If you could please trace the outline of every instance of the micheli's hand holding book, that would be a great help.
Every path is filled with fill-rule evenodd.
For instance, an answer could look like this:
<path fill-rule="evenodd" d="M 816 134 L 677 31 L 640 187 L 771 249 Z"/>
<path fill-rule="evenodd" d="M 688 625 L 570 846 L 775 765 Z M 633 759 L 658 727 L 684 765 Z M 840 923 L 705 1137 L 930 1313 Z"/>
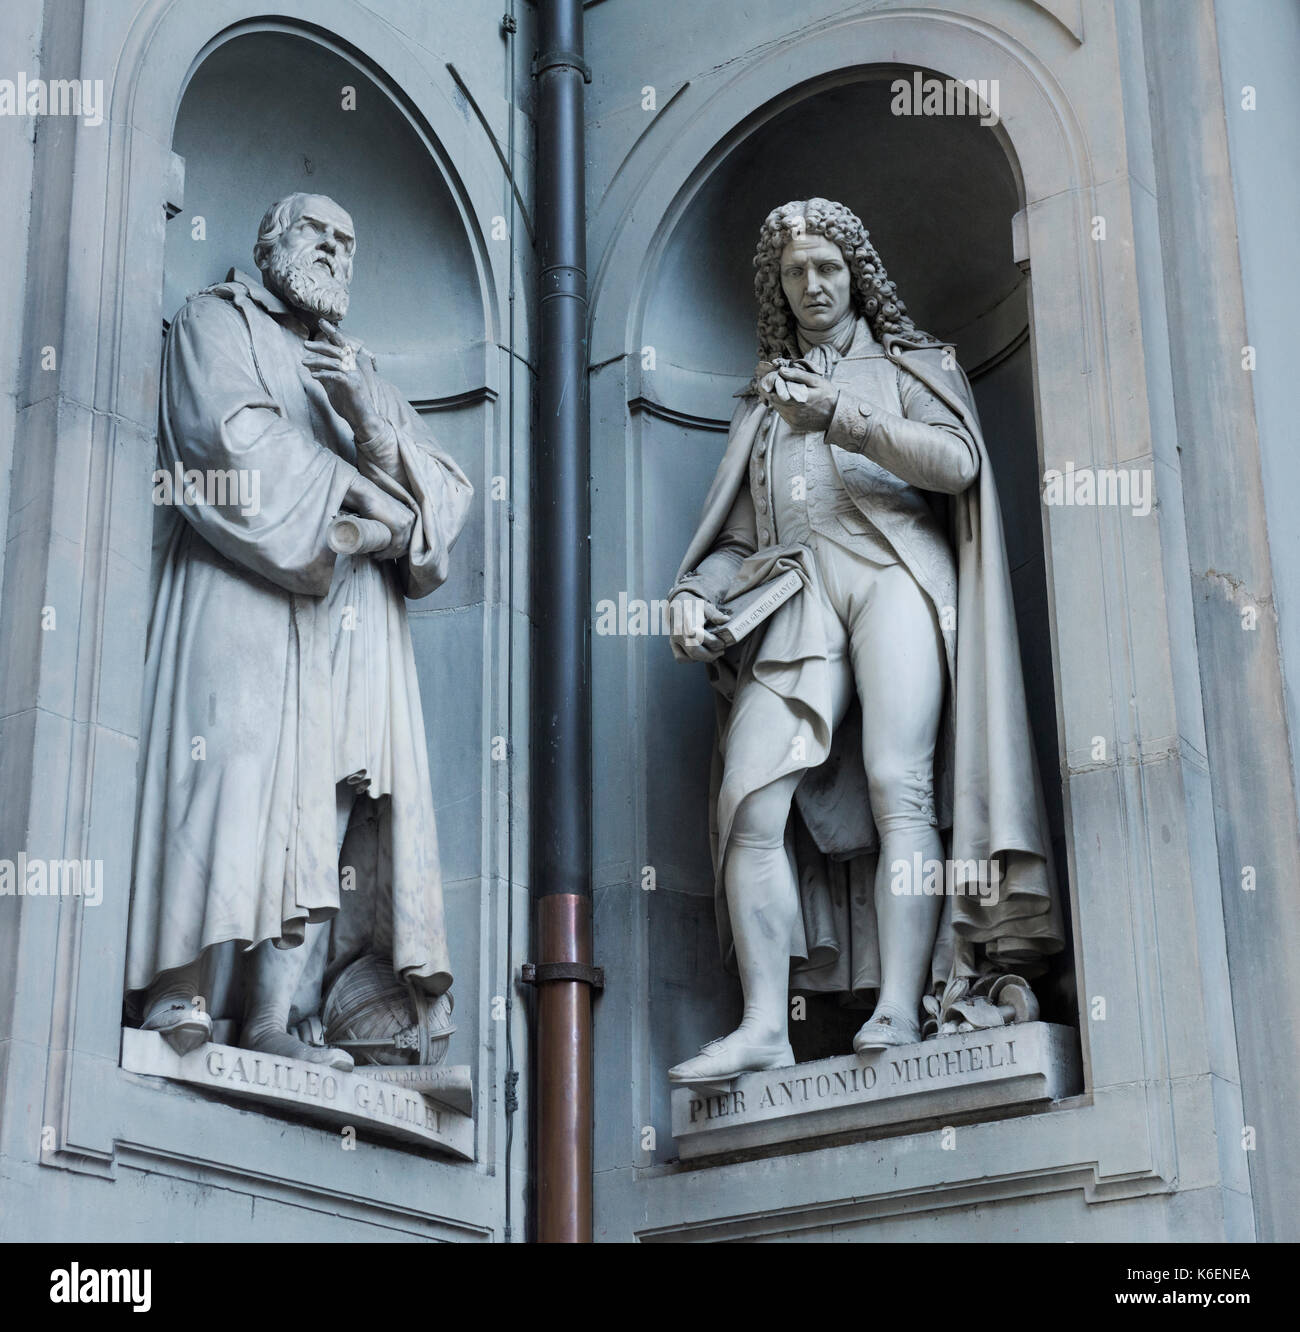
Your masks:
<path fill-rule="evenodd" d="M 784 573 L 718 607 L 730 616 L 726 623 L 715 627 L 713 631 L 728 647 L 738 643 L 761 624 L 802 587 L 803 579 L 798 571 L 789 568 Z"/>

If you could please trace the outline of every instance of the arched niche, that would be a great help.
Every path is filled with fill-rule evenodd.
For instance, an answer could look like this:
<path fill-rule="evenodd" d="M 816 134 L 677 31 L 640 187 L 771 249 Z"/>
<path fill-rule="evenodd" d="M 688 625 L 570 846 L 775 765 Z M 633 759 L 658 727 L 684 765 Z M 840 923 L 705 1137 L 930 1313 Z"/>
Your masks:
<path fill-rule="evenodd" d="M 209 44 L 191 69 L 176 113 L 171 150 L 184 161 L 184 207 L 167 223 L 163 280 L 163 318 L 170 319 L 191 294 L 225 278 L 232 267 L 260 281 L 253 254 L 259 222 L 269 204 L 294 191 L 327 194 L 351 213 L 358 237 L 348 313 L 341 327 L 375 354 L 379 372 L 399 389 L 481 492 L 491 431 L 488 311 L 480 269 L 460 202 L 439 163 L 431 136 L 403 99 L 340 45 L 301 27 L 256 22 L 229 30 Z M 468 1063 L 479 1057 L 475 967 L 479 943 L 478 901 L 482 832 L 475 808 L 480 798 L 478 764 L 446 757 L 474 755 L 479 740 L 482 700 L 476 685 L 487 669 L 479 619 L 484 597 L 484 510 L 476 505 L 457 544 L 448 581 L 429 597 L 409 604 L 409 621 L 422 697 L 435 811 L 456 808 L 458 818 L 439 818 L 439 849 L 449 936 L 453 941 L 458 1029 L 448 1056 Z M 234 948 L 227 946 L 214 987 L 213 1018 L 233 1018 L 240 1006 Z"/>
<path fill-rule="evenodd" d="M 976 116 L 894 115 L 892 82 L 914 77 L 911 69 L 874 67 L 852 81 L 812 90 L 751 130 L 709 172 L 664 241 L 646 293 L 643 341 L 656 350 L 654 386 L 680 407 L 695 399 L 690 378 L 701 373 L 746 381 L 753 369 L 755 343 L 752 257 L 760 223 L 774 205 L 819 194 L 845 203 L 863 219 L 917 325 L 956 343 L 960 361 L 974 379 L 1009 351 L 1028 332 L 1023 273 L 1013 260 L 1010 219 L 1021 207 L 1018 184 L 1003 145 Z"/>
<path fill-rule="evenodd" d="M 184 207 L 167 223 L 162 311 L 169 320 L 189 295 L 225 277 L 231 266 L 258 277 L 251 252 L 266 206 L 292 191 L 320 192 L 336 199 L 353 215 L 358 241 L 346 330 L 376 355 L 379 371 L 423 414 L 439 440 L 481 489 L 492 424 L 488 406 L 496 395 L 493 289 L 466 201 L 440 142 L 405 96 L 350 47 L 302 25 L 259 20 L 233 25 L 209 42 L 188 71 L 175 117 L 171 148 L 184 162 Z M 484 597 L 484 517 L 476 505 L 460 539 L 448 582 L 417 608 L 473 605 Z"/>
<path fill-rule="evenodd" d="M 496 342 L 511 276 L 506 247 L 489 244 L 485 224 L 501 209 L 501 160 L 440 56 L 356 0 L 278 0 L 275 18 L 249 0 L 148 0 L 86 26 L 83 60 L 106 75 L 109 113 L 101 129 L 61 139 L 57 159 L 75 190 L 51 206 L 65 220 L 42 237 L 37 258 L 66 285 L 65 310 L 78 332 L 59 347 L 58 424 L 38 454 L 51 479 L 74 477 L 78 523 L 68 516 L 58 549 L 74 536 L 84 553 L 80 565 L 60 557 L 60 623 L 77 652 L 43 666 L 40 693 L 52 701 L 72 689 L 85 703 L 85 743 L 69 751 L 63 729 L 51 728 L 35 752 L 33 772 L 64 772 L 63 797 L 32 804 L 67 843 L 67 855 L 102 860 L 112 885 L 99 910 L 27 913 L 23 955 L 71 959 L 56 985 L 18 986 L 29 1020 L 52 1032 L 43 1098 L 60 1136 L 46 1163 L 108 1171 L 121 1151 L 144 1161 L 166 1191 L 177 1163 L 208 1143 L 215 1168 L 247 1182 L 331 1180 L 326 1211 L 417 1217 L 441 1237 L 481 1238 L 497 1224 L 503 1112 L 479 1105 L 476 1170 L 429 1158 L 416 1176 L 395 1167 L 393 1187 L 376 1194 L 373 1153 L 340 1162 L 336 1135 L 288 1132 L 268 1118 L 265 1131 L 230 1131 L 230 1106 L 175 1094 L 121 1069 L 121 1004 L 135 815 L 142 666 L 152 595 L 150 478 L 156 459 L 161 329 L 189 292 L 223 278 L 232 263 L 248 271 L 257 223 L 270 198 L 299 186 L 299 178 L 271 180 L 244 201 L 235 175 L 209 187 L 201 147 L 207 142 L 252 184 L 306 133 L 315 165 L 341 144 L 351 144 L 329 185 L 363 226 L 354 313 L 347 323 L 379 354 L 381 370 L 412 398 L 482 493 L 487 458 L 507 448 L 494 398 L 511 383 Z M 440 754 L 432 773 L 436 809 L 457 808 L 439 823 L 449 934 L 456 939 L 457 1036 L 481 1086 L 491 1082 L 497 1053 L 476 997 L 503 944 L 480 908 L 483 877 L 494 873 L 497 852 L 483 853 L 483 710 L 503 686 L 507 645 L 488 641 L 482 627 L 500 580 L 486 574 L 485 506 L 474 508 L 447 583 L 410 613 L 430 748 Z M 186 90 L 219 69 L 222 48 L 246 36 L 262 41 L 288 35 L 283 61 L 261 61 L 258 85 L 239 75 L 215 89 L 206 139 L 187 134 Z M 322 64 L 333 82 L 330 111 L 314 122 L 302 110 L 303 89 Z M 191 243 L 191 219 L 202 212 L 207 223 L 206 259 L 183 273 L 177 246 Z M 385 214 L 382 200 L 435 200 L 420 226 L 405 227 Z M 342 113 L 343 85 L 357 88 L 357 112 Z M 490 529 L 491 546 L 504 545 L 504 512 Z M 358 203 L 356 182 L 367 183 L 376 206 Z M 368 132 L 349 139 L 348 113 Z M 371 158 L 406 176 L 386 180 Z M 273 112 L 259 127 L 249 105 Z M 413 316 L 427 303 L 422 336 Z"/>
<path fill-rule="evenodd" d="M 163 308 L 169 318 L 189 294 L 223 278 L 232 265 L 256 277 L 252 248 L 261 214 L 274 199 L 298 190 L 330 195 L 350 211 L 359 237 L 347 329 L 378 355 L 381 371 L 418 405 L 454 397 L 483 386 L 469 356 L 486 338 L 485 310 L 475 257 L 455 198 L 412 119 L 390 95 L 340 52 L 298 33 L 273 28 L 238 33 L 214 46 L 199 62 L 188 82 L 176 117 L 172 147 L 185 161 L 185 209 L 168 225 Z M 203 239 L 197 239 L 195 218 L 202 218 Z"/>
<path fill-rule="evenodd" d="M 894 81 L 918 71 L 878 64 L 783 92 L 778 109 L 760 107 L 695 174 L 665 218 L 640 285 L 639 355 L 629 397 L 640 445 L 639 470 L 648 530 L 646 596 L 664 594 L 725 444 L 726 422 L 756 362 L 756 315 L 752 260 L 761 222 L 772 207 L 816 195 L 841 201 L 859 213 L 917 325 L 952 343 L 973 384 L 1002 504 L 1026 685 L 1063 904 L 1069 909 L 1069 885 L 1031 354 L 1027 278 L 1013 251 L 1013 221 L 1023 206 L 1021 178 L 1006 137 L 976 115 L 894 115 Z M 674 884 L 699 897 L 697 926 L 707 937 L 712 931 L 712 877 L 705 826 L 713 702 L 701 674 L 685 670 L 651 645 L 646 657 L 647 771 L 646 814 L 647 860 L 673 863 Z M 722 976 L 705 938 L 694 951 L 697 981 L 667 984 L 652 1000 L 656 1063 L 670 1063 L 691 1051 L 682 1031 L 702 1021 L 701 1039 L 725 1029 L 738 1013 L 738 987 Z M 810 999 L 807 1020 L 791 1025 L 797 1057 L 804 1060 L 843 1052 L 862 1016 Z M 1069 946 L 1036 985 L 1048 1021 L 1078 1024 Z M 657 941 L 652 911 L 650 954 L 674 948 L 675 923 Z"/>

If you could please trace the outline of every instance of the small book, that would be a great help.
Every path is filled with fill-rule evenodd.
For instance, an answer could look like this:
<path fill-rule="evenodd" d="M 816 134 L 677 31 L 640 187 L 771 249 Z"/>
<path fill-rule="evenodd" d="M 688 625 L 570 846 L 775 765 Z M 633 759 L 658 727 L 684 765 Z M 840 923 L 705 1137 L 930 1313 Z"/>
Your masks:
<path fill-rule="evenodd" d="M 712 631 L 730 647 L 741 641 L 801 589 L 804 580 L 796 570 L 791 569 L 780 576 L 766 582 L 720 607 L 731 616 L 726 623 L 717 627 Z"/>

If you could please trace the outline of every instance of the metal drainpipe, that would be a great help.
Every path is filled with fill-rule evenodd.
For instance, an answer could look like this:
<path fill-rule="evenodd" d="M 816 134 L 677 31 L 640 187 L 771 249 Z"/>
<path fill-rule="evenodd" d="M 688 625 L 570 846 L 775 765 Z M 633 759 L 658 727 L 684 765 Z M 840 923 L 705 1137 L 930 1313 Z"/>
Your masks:
<path fill-rule="evenodd" d="M 534 443 L 532 607 L 534 620 L 532 655 L 533 717 L 531 784 L 536 961 L 525 974 L 537 984 L 537 1116 L 536 1195 L 537 1239 L 542 1242 L 590 1242 L 592 1235 L 592 994 L 599 977 L 592 963 L 590 792 L 591 788 L 589 656 L 589 433 L 584 151 L 584 82 L 591 79 L 582 55 L 582 0 L 540 0 L 538 54 L 532 69 L 537 82 L 536 215 L 540 273 L 538 427 Z"/>

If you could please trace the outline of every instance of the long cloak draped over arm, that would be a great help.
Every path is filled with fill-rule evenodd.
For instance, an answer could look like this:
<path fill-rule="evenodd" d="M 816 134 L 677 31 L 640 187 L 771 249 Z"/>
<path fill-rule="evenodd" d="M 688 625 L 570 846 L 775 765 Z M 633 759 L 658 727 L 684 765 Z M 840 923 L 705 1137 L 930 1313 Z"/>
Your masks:
<path fill-rule="evenodd" d="M 384 443 L 396 450 L 398 479 L 362 458 L 357 466 L 365 477 L 416 512 L 416 522 L 407 551 L 396 563 L 404 594 L 418 600 L 439 587 L 447 579 L 450 552 L 464 524 L 474 489 L 453 459 L 438 447 L 418 415 L 394 387 L 377 376 L 372 357 L 363 354 L 360 363 L 375 405 L 384 421 Z"/>
<path fill-rule="evenodd" d="M 985 954 L 998 965 L 1031 969 L 1064 946 L 1064 926 L 1050 852 L 1050 837 L 1020 664 L 1018 631 L 999 501 L 970 386 L 960 366 L 945 370 L 942 347 L 909 347 L 897 341 L 886 344 L 887 355 L 919 380 L 961 420 L 978 444 L 981 466 L 975 483 L 951 501 L 951 533 L 958 564 L 957 622 L 959 631 L 954 717 L 952 861 L 998 862 L 1002 876 L 996 905 L 984 905 L 971 893 L 952 896 L 952 927 L 959 940 L 984 946 Z M 970 882 L 959 870 L 958 885 Z"/>
<path fill-rule="evenodd" d="M 947 896 L 932 961 L 932 980 L 940 984 L 950 973 L 974 974 L 982 957 L 996 966 L 1034 972 L 1063 945 L 1063 924 L 1050 856 L 1050 840 L 1024 692 L 1013 599 L 994 478 L 967 380 L 958 367 L 946 371 L 941 348 L 890 340 L 884 348 L 891 361 L 928 391 L 904 396 L 941 405 L 930 424 L 939 424 L 944 407 L 957 418 L 978 453 L 978 474 L 966 490 L 936 500 L 946 504 L 957 569 L 957 633 L 945 628 L 950 682 L 936 763 L 936 793 L 960 892 Z M 854 710 L 826 746 L 812 727 L 807 751 L 815 763 L 799 786 L 787 842 L 798 880 L 802 910 L 791 945 L 794 987 L 859 998 L 878 987 L 880 974 L 873 890 L 878 842 L 870 811 Z M 734 968 L 734 948 L 722 876 L 730 819 L 744 791 L 724 792 L 718 739 L 724 734 L 735 690 L 749 677 L 777 679 L 793 665 L 816 689 L 818 646 L 809 640 L 816 618 L 800 615 L 797 596 L 774 615 L 762 632 L 709 666 L 718 701 L 711 802 L 717 916 L 724 960 Z M 671 594 L 687 589 L 718 603 L 752 550 L 736 528 L 752 448 L 770 413 L 762 402 L 746 396 L 734 414 L 726 448 Z M 827 853 L 812 831 L 823 826 L 852 831 L 851 844 Z M 930 580 L 899 551 L 940 614 Z M 987 900 L 989 863 L 1000 873 L 996 903 Z M 791 700 L 797 713 L 805 714 L 810 699 Z"/>
<path fill-rule="evenodd" d="M 298 944 L 307 923 L 329 919 L 339 907 L 329 593 L 336 566 L 325 535 L 354 477 L 350 436 L 272 314 L 286 308 L 251 280 L 229 281 L 191 299 L 172 324 L 164 354 L 159 435 L 159 466 L 207 473 L 236 469 L 259 480 L 257 504 L 242 504 L 236 485 L 226 502 L 178 503 L 165 534 L 147 646 L 139 805 L 127 969 L 127 990 L 145 989 L 160 972 L 185 965 L 217 942 Z M 402 591 L 425 596 L 445 578 L 449 551 L 466 519 L 472 489 L 460 469 L 438 449 L 414 412 L 373 373 L 371 386 L 403 462 L 403 481 L 385 487 L 417 514 L 410 552 L 403 560 L 356 570 L 358 581 L 377 580 L 381 613 L 363 619 L 357 650 L 380 634 L 387 671 L 385 761 L 391 804 L 395 968 L 437 994 L 451 985 L 424 731 Z"/>

